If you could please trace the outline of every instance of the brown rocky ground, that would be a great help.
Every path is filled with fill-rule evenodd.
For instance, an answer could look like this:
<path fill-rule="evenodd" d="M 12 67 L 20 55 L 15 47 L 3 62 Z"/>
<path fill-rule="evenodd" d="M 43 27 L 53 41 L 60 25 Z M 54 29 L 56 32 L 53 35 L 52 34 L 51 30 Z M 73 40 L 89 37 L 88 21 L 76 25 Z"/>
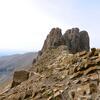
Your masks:
<path fill-rule="evenodd" d="M 88 52 L 85 51 L 74 54 L 69 54 L 66 50 L 66 46 L 61 46 L 55 49 L 47 50 L 38 60 L 31 69 L 30 72 L 30 78 L 26 81 L 23 82 L 19 85 L 15 87 L 1 95 L 0 96 L 0 100 L 99 100 L 100 98 L 100 81 L 99 83 L 100 77 L 100 54 L 99 50 Z"/>

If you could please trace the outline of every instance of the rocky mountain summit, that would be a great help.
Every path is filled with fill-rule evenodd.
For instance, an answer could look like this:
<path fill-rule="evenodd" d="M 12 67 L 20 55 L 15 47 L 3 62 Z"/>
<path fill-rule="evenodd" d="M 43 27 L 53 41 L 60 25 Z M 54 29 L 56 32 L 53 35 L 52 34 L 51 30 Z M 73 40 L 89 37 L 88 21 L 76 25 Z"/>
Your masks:
<path fill-rule="evenodd" d="M 32 68 L 27 72 L 22 71 L 17 72 L 17 76 L 15 73 L 12 84 L 13 86 L 8 90 L 0 95 L 0 100 L 100 100 L 100 49 L 92 48 L 90 52 L 89 38 L 88 33 L 85 31 L 81 31 L 77 28 L 70 29 L 66 31 L 64 35 L 62 35 L 61 30 L 62 29 L 57 28 L 53 28 L 50 32 L 45 41 L 43 47 L 39 53 L 37 59 L 34 60 Z"/>

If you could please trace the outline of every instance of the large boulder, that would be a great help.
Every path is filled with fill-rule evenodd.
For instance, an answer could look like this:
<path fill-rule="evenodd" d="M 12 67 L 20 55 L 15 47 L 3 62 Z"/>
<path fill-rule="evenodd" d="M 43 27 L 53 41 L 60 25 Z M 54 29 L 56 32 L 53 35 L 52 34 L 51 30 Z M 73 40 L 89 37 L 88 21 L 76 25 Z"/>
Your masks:
<path fill-rule="evenodd" d="M 53 28 L 48 35 L 45 41 L 43 46 L 42 51 L 43 52 L 48 49 L 50 48 L 54 48 L 64 44 L 63 35 L 62 37 L 61 29 L 59 28 Z"/>
<path fill-rule="evenodd" d="M 14 73 L 13 80 L 11 88 L 12 88 L 18 85 L 29 78 L 29 72 L 22 70 L 20 71 L 15 71 Z"/>

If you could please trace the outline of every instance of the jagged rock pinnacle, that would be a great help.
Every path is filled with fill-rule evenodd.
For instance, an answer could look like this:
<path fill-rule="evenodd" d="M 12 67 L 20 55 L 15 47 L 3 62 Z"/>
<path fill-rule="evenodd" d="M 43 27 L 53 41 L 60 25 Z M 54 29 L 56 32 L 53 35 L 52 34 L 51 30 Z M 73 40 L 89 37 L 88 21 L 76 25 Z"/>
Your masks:
<path fill-rule="evenodd" d="M 57 47 L 64 44 L 64 42 L 61 30 L 60 28 L 55 28 L 51 29 L 51 30 L 46 39 L 43 46 L 42 51 L 43 53 L 46 49 L 50 48 Z"/>

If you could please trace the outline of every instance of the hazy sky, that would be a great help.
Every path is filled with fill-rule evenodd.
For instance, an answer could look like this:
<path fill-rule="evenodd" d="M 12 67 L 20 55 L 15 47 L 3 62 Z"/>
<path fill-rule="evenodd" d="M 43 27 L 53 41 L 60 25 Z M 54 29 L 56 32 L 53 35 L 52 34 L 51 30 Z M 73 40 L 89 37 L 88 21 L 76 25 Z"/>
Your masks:
<path fill-rule="evenodd" d="M 79 27 L 82 30 L 87 30 L 90 36 L 91 42 L 91 47 L 100 47 L 99 38 L 100 40 L 100 0 L 0 0 L 0 49 L 1 51 L 6 50 L 25 51 L 33 51 L 41 49 L 41 48 L 43 44 L 44 40 L 51 29 L 51 28 L 55 27 L 59 27 L 61 28 L 63 33 L 69 28 L 75 27 Z"/>

